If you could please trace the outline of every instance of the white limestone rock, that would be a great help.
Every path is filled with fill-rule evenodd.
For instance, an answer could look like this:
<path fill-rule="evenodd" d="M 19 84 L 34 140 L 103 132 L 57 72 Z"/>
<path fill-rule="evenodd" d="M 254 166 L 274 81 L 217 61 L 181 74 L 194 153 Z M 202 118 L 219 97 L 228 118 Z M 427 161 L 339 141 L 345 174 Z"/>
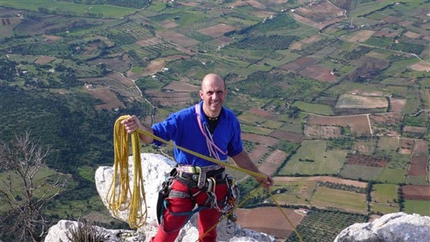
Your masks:
<path fill-rule="evenodd" d="M 407 214 L 403 212 L 399 212 L 397 213 L 388 214 L 369 223 L 356 223 L 345 229 L 337 236 L 334 242 L 391 242 L 395 241 L 410 242 L 417 242 L 430 241 L 430 216 L 423 216 L 416 214 Z"/>
<path fill-rule="evenodd" d="M 142 172 L 146 194 L 145 195 L 148 206 L 148 215 L 147 224 L 137 230 L 144 233 L 147 241 L 156 233 L 157 220 L 156 219 L 156 205 L 158 197 L 158 191 L 161 187 L 162 183 L 168 176 L 171 170 L 177 163 L 161 155 L 156 154 L 142 153 L 141 156 Z M 226 219 L 219 224 L 217 229 L 218 233 L 217 241 L 263 241 L 276 241 L 275 238 L 269 235 L 250 230 L 244 229 L 234 223 L 228 225 Z M 98 168 L 95 174 L 95 178 L 97 190 L 106 207 L 109 209 L 106 197 L 110 188 L 114 171 L 112 167 L 103 166 Z M 191 218 L 184 226 L 181 230 L 176 241 L 181 241 L 185 242 L 190 241 L 194 242 L 198 240 L 197 214 L 194 214 Z M 128 209 L 118 213 L 118 216 L 114 216 L 114 212 L 110 211 L 111 215 L 118 219 L 126 222 L 128 218 Z M 129 169 L 130 181 L 132 181 L 133 173 L 133 157 L 129 157 Z"/>

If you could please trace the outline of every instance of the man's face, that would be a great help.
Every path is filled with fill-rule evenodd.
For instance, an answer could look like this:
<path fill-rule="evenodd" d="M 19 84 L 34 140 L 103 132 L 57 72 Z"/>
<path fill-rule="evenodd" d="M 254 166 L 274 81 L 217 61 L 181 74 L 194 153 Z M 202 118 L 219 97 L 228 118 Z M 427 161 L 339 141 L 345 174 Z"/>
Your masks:
<path fill-rule="evenodd" d="M 219 115 L 220 112 L 227 93 L 227 89 L 225 87 L 224 82 L 222 79 L 215 77 L 205 78 L 202 82 L 202 87 L 199 93 L 201 98 L 203 99 L 203 108 L 207 116 L 208 115 Z"/>

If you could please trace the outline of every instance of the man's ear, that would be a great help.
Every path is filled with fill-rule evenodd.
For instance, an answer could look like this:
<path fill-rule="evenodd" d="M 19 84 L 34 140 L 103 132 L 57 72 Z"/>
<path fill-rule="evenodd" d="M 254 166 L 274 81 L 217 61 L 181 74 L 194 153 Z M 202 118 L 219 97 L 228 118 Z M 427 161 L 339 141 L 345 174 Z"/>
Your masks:
<path fill-rule="evenodd" d="M 199 95 L 201 98 L 202 100 L 203 98 L 203 91 L 201 90 L 199 90 Z"/>

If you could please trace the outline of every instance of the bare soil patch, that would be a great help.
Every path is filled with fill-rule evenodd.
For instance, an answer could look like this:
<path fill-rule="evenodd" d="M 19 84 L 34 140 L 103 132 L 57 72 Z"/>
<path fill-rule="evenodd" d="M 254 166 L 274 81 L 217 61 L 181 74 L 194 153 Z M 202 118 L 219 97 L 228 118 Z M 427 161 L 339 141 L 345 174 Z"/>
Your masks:
<path fill-rule="evenodd" d="M 386 113 L 375 113 L 370 115 L 369 117 L 371 122 L 377 124 L 384 124 L 397 125 L 401 123 L 403 119 L 403 117 L 401 113 L 395 112 L 388 112 Z"/>
<path fill-rule="evenodd" d="M 302 49 L 302 46 L 305 45 L 313 43 L 321 39 L 321 35 L 313 35 L 313 36 L 303 39 L 297 42 L 294 42 L 289 48 L 293 50 L 298 50 Z"/>
<path fill-rule="evenodd" d="M 395 31 L 394 32 L 392 28 L 385 28 L 380 30 L 376 32 L 375 32 L 373 36 L 378 37 L 385 37 L 392 38 L 399 35 L 400 33 L 400 31 L 399 30 Z"/>
<path fill-rule="evenodd" d="M 367 91 L 358 89 L 354 89 L 346 93 L 350 94 L 373 97 L 379 97 L 384 96 L 384 93 L 380 91 Z"/>
<path fill-rule="evenodd" d="M 252 108 L 248 111 L 251 113 L 260 117 L 266 118 L 267 119 L 271 119 L 276 118 L 277 115 L 275 113 L 262 109 L 256 108 Z"/>
<path fill-rule="evenodd" d="M 411 154 L 415 143 L 414 139 L 401 138 L 400 141 L 400 148 L 399 152 L 402 154 Z"/>
<path fill-rule="evenodd" d="M 116 56 L 112 56 L 111 58 L 101 58 L 91 61 L 92 64 L 97 65 L 101 64 L 101 63 L 106 65 L 106 67 L 114 71 L 121 72 L 121 73 L 125 72 L 130 69 L 131 65 L 131 61 L 129 59 L 127 55 L 120 55 Z"/>
<path fill-rule="evenodd" d="M 154 38 L 145 39 L 137 41 L 136 43 L 141 46 L 151 46 L 163 43 L 163 39 L 162 41 L 161 39 L 157 37 L 152 37 Z"/>
<path fill-rule="evenodd" d="M 412 157 L 411 164 L 408 170 L 407 175 L 410 176 L 427 176 L 428 172 L 427 168 L 428 164 L 428 156 L 420 155 L 416 155 Z"/>
<path fill-rule="evenodd" d="M 225 46 L 235 41 L 233 40 L 235 39 L 224 36 L 221 36 L 221 37 L 213 39 L 212 41 L 208 41 L 207 43 L 216 48 L 220 48 Z"/>
<path fill-rule="evenodd" d="M 275 150 L 264 160 L 263 164 L 260 165 L 259 168 L 260 171 L 265 174 L 273 175 L 285 159 L 287 158 L 288 154 L 283 151 L 279 150 Z"/>
<path fill-rule="evenodd" d="M 412 70 L 419 71 L 425 71 L 430 72 L 430 63 L 428 62 L 423 61 L 419 61 L 419 62 L 413 64 L 409 66 Z"/>
<path fill-rule="evenodd" d="M 237 222 L 241 227 L 258 231 L 272 235 L 282 239 L 288 237 L 290 233 L 294 231 L 294 229 L 283 215 L 284 212 L 288 218 L 294 226 L 297 226 L 302 220 L 305 216 L 303 213 L 296 212 L 292 209 L 282 208 L 283 213 L 277 207 L 258 207 L 260 208 L 248 209 L 239 209 L 235 211 L 238 217 L 238 221 Z"/>
<path fill-rule="evenodd" d="M 386 60 L 377 58 L 370 56 L 364 56 L 362 57 L 353 63 L 359 66 L 364 66 L 366 65 L 371 67 L 372 71 L 381 70 L 382 70 L 388 67 L 391 64 Z"/>
<path fill-rule="evenodd" d="M 291 13 L 291 14 L 297 21 L 313 27 L 319 29 L 321 29 L 325 27 L 325 25 L 321 23 L 316 23 L 318 22 L 313 21 L 310 19 L 303 17 L 300 15 L 295 13 Z"/>
<path fill-rule="evenodd" d="M 330 138 L 339 138 L 342 136 L 340 127 L 332 126 L 311 125 L 305 125 L 304 128 L 304 133 L 306 137 L 313 138 L 329 139 Z"/>
<path fill-rule="evenodd" d="M 428 185 L 404 185 L 406 186 L 402 186 L 402 189 L 403 195 L 405 199 L 416 200 L 425 200 L 430 201 L 430 186 Z"/>
<path fill-rule="evenodd" d="M 164 21 L 163 22 L 163 26 L 168 29 L 174 28 L 178 26 L 179 25 L 175 22 L 171 20 L 166 20 Z"/>
<path fill-rule="evenodd" d="M 303 70 L 309 66 L 316 64 L 318 61 L 317 59 L 310 57 L 302 57 L 297 59 L 292 62 L 286 64 L 280 67 L 280 69 L 286 70 L 289 71 L 299 71 Z"/>
<path fill-rule="evenodd" d="M 200 42 L 194 39 L 188 37 L 180 33 L 170 30 L 164 30 L 166 31 L 161 31 L 156 33 L 163 38 L 176 44 L 183 47 L 187 47 L 195 45 L 199 43 L 201 43 Z"/>
<path fill-rule="evenodd" d="M 228 4 L 229 7 L 232 8 L 237 7 L 244 6 L 248 4 L 245 0 L 237 0 L 239 1 L 234 1 Z"/>
<path fill-rule="evenodd" d="M 57 58 L 50 56 L 38 56 L 36 60 L 35 61 L 36 65 L 37 64 L 43 65 L 49 63 Z"/>
<path fill-rule="evenodd" d="M 206 28 L 197 31 L 205 35 L 207 35 L 215 38 L 216 37 L 221 37 L 225 33 L 236 29 L 235 27 L 224 24 L 218 24 L 218 25 Z"/>
<path fill-rule="evenodd" d="M 295 143 L 301 143 L 304 139 L 304 135 L 300 133 L 296 133 L 283 131 L 279 130 L 276 130 L 271 133 L 270 132 L 270 136 L 276 138 L 280 140 L 286 140 Z"/>
<path fill-rule="evenodd" d="M 400 20 L 400 18 L 393 16 L 388 16 L 381 19 L 386 23 L 395 24 L 393 23 L 398 23 Z"/>
<path fill-rule="evenodd" d="M 300 72 L 301 75 L 317 80 L 323 82 L 331 82 L 336 81 L 336 77 L 333 73 L 332 75 L 331 72 L 332 70 L 322 66 L 313 65 L 315 66 L 309 66 Z"/>
<path fill-rule="evenodd" d="M 383 157 L 378 157 L 363 155 L 350 155 L 347 160 L 347 164 L 352 165 L 358 165 L 374 167 L 385 167 L 387 164 L 389 160 L 389 158 Z"/>
<path fill-rule="evenodd" d="M 352 42 L 363 42 L 370 38 L 375 32 L 376 31 L 368 30 L 361 30 L 356 32 L 350 37 L 346 39 L 349 41 Z"/>
<path fill-rule="evenodd" d="M 394 98 L 390 98 L 390 111 L 395 112 L 401 112 L 403 108 L 406 103 L 406 99 L 400 99 Z"/>
<path fill-rule="evenodd" d="M 242 133 L 242 139 L 253 142 L 263 144 L 270 146 L 272 146 L 276 145 L 279 141 L 280 140 L 270 137 L 256 134 L 246 133 Z"/>
<path fill-rule="evenodd" d="M 196 1 L 197 2 L 191 1 L 189 2 L 180 2 L 179 4 L 186 6 L 194 7 L 199 5 L 200 3 Z"/>
<path fill-rule="evenodd" d="M 152 60 L 147 66 L 143 72 L 138 76 L 145 76 L 152 75 L 163 70 L 167 61 L 168 63 L 170 60 L 181 59 L 186 59 L 190 57 L 186 55 L 173 55 L 171 56 L 166 57 L 162 59 L 160 59 Z M 132 78 L 135 79 L 137 78 Z"/>
<path fill-rule="evenodd" d="M 321 28 L 346 19 L 344 12 L 344 10 L 339 8 L 327 1 L 321 1 L 317 2 L 313 2 L 309 4 L 303 5 L 303 7 L 296 8 L 293 16 L 299 21 L 308 24 L 317 28 Z"/>
<path fill-rule="evenodd" d="M 88 89 L 87 92 L 97 98 L 103 101 L 105 103 L 103 104 L 94 106 L 98 109 L 106 109 L 108 110 L 116 108 L 124 107 L 123 103 L 118 99 L 115 93 L 110 90 L 111 89 L 100 87 L 102 88 L 92 89 Z"/>
<path fill-rule="evenodd" d="M 266 7 L 265 5 L 255 0 L 247 0 L 246 2 L 254 8 L 259 9 L 265 9 Z"/>
<path fill-rule="evenodd" d="M 254 11 L 252 14 L 257 17 L 262 18 L 269 18 L 271 16 L 275 15 L 275 12 L 270 11 L 266 11 L 262 10 L 260 11 L 256 10 L 258 11 Z"/>
<path fill-rule="evenodd" d="M 332 126 L 337 126 L 335 125 L 346 127 L 350 127 L 352 133 L 356 134 L 358 136 L 364 135 L 367 136 L 372 134 L 370 123 L 368 115 L 361 115 L 339 116 L 323 116 L 312 114 L 308 117 L 309 124 L 313 125 Z"/>
<path fill-rule="evenodd" d="M 157 60 L 152 60 L 147 66 L 142 74 L 142 76 L 144 76 L 151 75 L 163 70 L 164 67 L 166 63 L 164 60 L 156 59 Z"/>
<path fill-rule="evenodd" d="M 142 97 L 140 92 L 138 88 L 134 85 L 134 82 L 129 79 L 121 74 L 116 72 L 114 72 L 102 78 L 89 78 L 81 79 L 82 82 L 86 91 L 105 103 L 97 106 L 97 108 L 109 109 L 113 108 L 117 108 L 123 105 L 121 101 L 118 98 L 118 96 L 126 97 L 130 100 L 137 100 L 141 101 Z"/>
<path fill-rule="evenodd" d="M 149 91 L 145 91 L 144 96 L 145 94 L 148 99 L 150 99 L 152 103 L 157 106 L 161 105 L 164 106 L 188 105 L 192 104 L 193 101 L 189 93 L 185 92 L 163 91 L 157 91 L 147 90 Z"/>
<path fill-rule="evenodd" d="M 254 147 L 254 148 L 250 153 L 249 151 L 249 156 L 251 160 L 255 162 L 259 162 L 263 157 L 269 150 L 268 146 L 258 145 Z"/>
<path fill-rule="evenodd" d="M 388 106 L 388 102 L 386 98 L 384 97 L 366 96 L 351 94 L 347 94 L 347 93 L 341 95 L 338 100 L 335 107 L 339 109 L 355 108 L 358 109 L 370 109 L 387 108 Z"/>
<path fill-rule="evenodd" d="M 421 34 L 416 33 L 411 31 L 408 31 L 403 35 L 409 38 L 416 39 L 421 37 Z"/>
<path fill-rule="evenodd" d="M 419 140 L 415 140 L 415 143 L 413 149 L 413 154 L 418 155 L 429 155 L 428 145 L 428 141 L 424 140 L 417 139 Z"/>
<path fill-rule="evenodd" d="M 195 85 L 178 81 L 173 81 L 171 82 L 162 89 L 167 90 L 171 90 L 175 92 L 183 92 L 194 93 L 199 91 L 200 87 Z"/>
<path fill-rule="evenodd" d="M 405 132 L 415 133 L 426 134 L 427 132 L 427 128 L 425 127 L 409 126 L 405 126 L 403 130 Z"/>
<path fill-rule="evenodd" d="M 45 41 L 54 41 L 61 40 L 63 37 L 51 35 L 44 35 L 45 39 Z"/>

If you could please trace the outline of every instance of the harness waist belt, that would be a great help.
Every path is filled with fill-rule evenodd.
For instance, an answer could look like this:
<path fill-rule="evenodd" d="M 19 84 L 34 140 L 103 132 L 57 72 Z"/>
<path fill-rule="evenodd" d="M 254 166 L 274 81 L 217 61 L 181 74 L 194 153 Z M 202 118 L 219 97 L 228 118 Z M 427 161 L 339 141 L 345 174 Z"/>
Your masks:
<path fill-rule="evenodd" d="M 184 165 L 180 165 L 176 168 L 177 170 L 178 171 L 188 173 L 199 173 L 203 172 L 207 173 L 207 172 L 221 169 L 223 167 L 219 165 L 203 166 L 204 167 L 196 166 Z"/>
<path fill-rule="evenodd" d="M 181 166 L 177 168 L 178 172 L 177 174 L 177 178 L 181 181 L 193 187 L 196 187 L 203 188 L 206 182 L 207 177 L 208 178 L 213 178 L 217 181 L 223 181 L 225 177 L 225 168 L 221 168 L 221 166 L 218 166 L 218 169 L 214 170 L 209 168 L 209 169 L 205 167 L 194 167 L 192 168 L 196 168 L 201 171 L 199 172 L 186 172 L 182 171 Z M 204 170 L 209 170 L 206 172 L 202 171 Z"/>

